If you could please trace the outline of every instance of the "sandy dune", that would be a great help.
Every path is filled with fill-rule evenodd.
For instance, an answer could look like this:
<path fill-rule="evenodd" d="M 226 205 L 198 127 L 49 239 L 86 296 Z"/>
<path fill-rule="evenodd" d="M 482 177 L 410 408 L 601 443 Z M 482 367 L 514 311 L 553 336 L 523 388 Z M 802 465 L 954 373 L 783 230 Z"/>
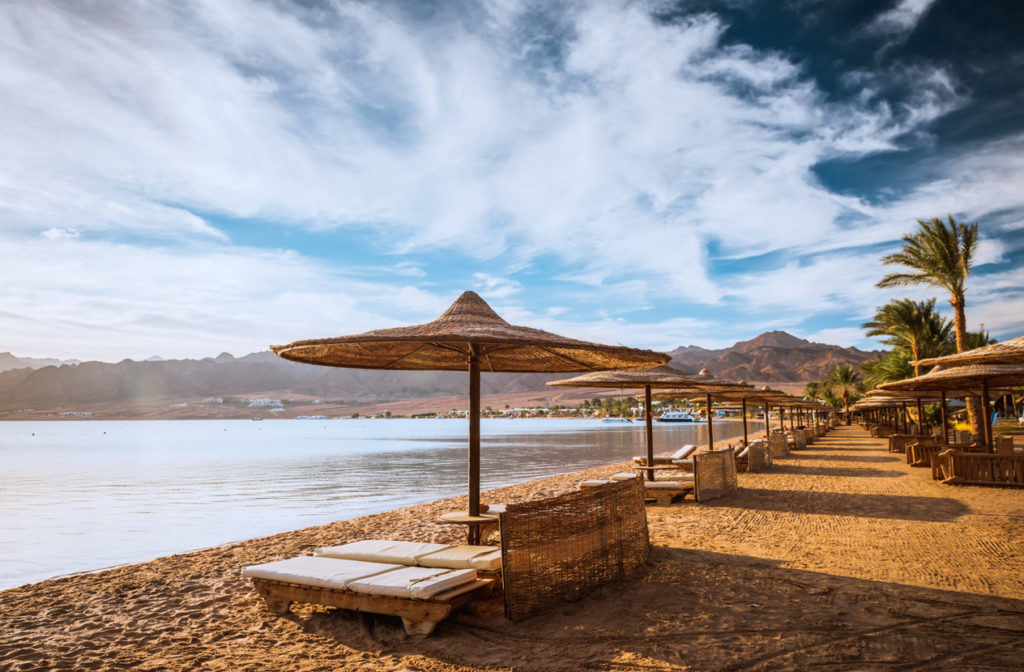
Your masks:
<path fill-rule="evenodd" d="M 271 616 L 238 571 L 245 564 L 309 552 L 313 547 L 370 536 L 441 541 L 456 539 L 457 531 L 431 523 L 436 513 L 457 507 L 456 499 L 0 592 L 0 668 L 7 670 L 568 670 L 573 669 L 628 670 L 1017 670 L 1024 669 L 1024 490 L 945 486 L 931 481 L 925 470 L 911 468 L 858 428 L 844 427 L 764 474 L 741 475 L 739 495 L 703 505 L 688 503 L 648 508 L 653 549 L 649 566 L 630 580 L 605 588 L 554 613 L 514 625 L 489 612 L 442 623 L 430 640 L 407 639 L 398 620 L 300 606 L 288 617 Z M 484 501 L 507 501 L 550 495 L 572 487 L 578 479 L 610 472 L 611 467 L 523 484 L 489 493 Z"/>

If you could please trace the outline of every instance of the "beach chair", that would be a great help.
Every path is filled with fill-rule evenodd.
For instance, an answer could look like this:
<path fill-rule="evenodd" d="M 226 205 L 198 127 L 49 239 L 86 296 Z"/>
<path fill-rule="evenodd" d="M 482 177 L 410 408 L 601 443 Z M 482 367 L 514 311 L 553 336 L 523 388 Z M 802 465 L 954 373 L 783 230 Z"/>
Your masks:
<path fill-rule="evenodd" d="M 1024 486 L 1024 454 L 990 453 L 970 453 L 951 449 L 944 451 L 933 458 L 933 477 L 938 479 L 949 485 L 977 485 Z"/>
<path fill-rule="evenodd" d="M 696 445 L 688 444 L 668 455 L 664 455 L 654 456 L 653 464 L 657 465 L 666 464 L 671 464 L 678 460 L 686 460 L 691 458 L 692 454 L 696 452 L 698 447 Z M 634 456 L 633 461 L 640 466 L 647 466 L 647 456 Z"/>
<path fill-rule="evenodd" d="M 314 551 L 314 556 L 341 559 L 446 569 L 472 569 L 482 572 L 499 572 L 501 567 L 501 549 L 494 546 L 476 545 L 451 545 L 403 541 L 369 539 L 336 546 L 319 548 Z"/>
<path fill-rule="evenodd" d="M 286 614 L 293 602 L 316 604 L 356 611 L 399 616 L 406 631 L 410 636 L 425 637 L 432 633 L 437 624 L 457 608 L 469 602 L 487 598 L 496 580 L 489 578 L 479 578 L 473 569 L 445 569 L 314 556 L 303 556 L 243 568 L 242 575 L 250 579 L 271 612 Z"/>
<path fill-rule="evenodd" d="M 684 479 L 666 480 L 644 481 L 644 498 L 647 500 L 652 500 L 658 504 L 665 505 L 670 504 L 678 498 L 683 500 L 686 495 L 694 492 L 694 479 Z"/>
<path fill-rule="evenodd" d="M 747 472 L 748 460 L 750 450 L 749 446 L 739 445 L 735 451 L 736 467 L 738 472 Z"/>

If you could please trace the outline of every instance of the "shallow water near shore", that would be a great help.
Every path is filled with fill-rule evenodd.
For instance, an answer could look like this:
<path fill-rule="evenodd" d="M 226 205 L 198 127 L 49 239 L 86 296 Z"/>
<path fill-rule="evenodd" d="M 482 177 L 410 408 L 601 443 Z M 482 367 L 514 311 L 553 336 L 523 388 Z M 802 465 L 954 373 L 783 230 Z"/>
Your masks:
<path fill-rule="evenodd" d="M 74 572 L 86 571 L 335 521 L 466 493 L 466 420 L 347 419 L 343 420 L 126 421 L 0 422 L 0 590 Z M 579 419 L 499 419 L 482 421 L 481 476 L 483 490 L 625 460 L 643 451 L 643 423 L 611 424 Z M 655 451 L 663 452 L 687 443 L 707 443 L 707 425 L 655 424 Z M 716 442 L 742 434 L 740 421 L 715 422 Z M 764 426 L 751 421 L 751 432 Z"/>

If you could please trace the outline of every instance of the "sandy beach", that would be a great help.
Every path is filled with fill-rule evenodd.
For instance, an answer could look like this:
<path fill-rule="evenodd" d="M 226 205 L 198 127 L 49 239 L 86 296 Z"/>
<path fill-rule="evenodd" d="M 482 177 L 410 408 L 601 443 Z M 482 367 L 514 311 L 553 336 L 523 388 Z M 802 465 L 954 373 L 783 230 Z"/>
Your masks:
<path fill-rule="evenodd" d="M 398 620 L 299 606 L 287 618 L 271 615 L 239 571 L 241 566 L 310 552 L 315 547 L 368 537 L 457 542 L 460 531 L 433 523 L 436 514 L 464 504 L 454 499 L 93 573 L 53 580 L 0 592 L 0 658 L 4 670 L 571 670 L 782 670 L 797 669 L 876 670 L 1024 670 L 1024 490 L 944 486 L 885 450 L 885 443 L 855 427 L 842 427 L 763 474 L 740 474 L 740 494 L 708 503 L 648 507 L 652 549 L 649 565 L 626 581 L 606 587 L 553 613 L 513 625 L 490 611 L 443 622 L 429 640 L 407 638 Z M 490 491 L 483 501 L 513 501 L 548 496 L 570 489 L 581 479 L 610 473 L 611 466 Z"/>

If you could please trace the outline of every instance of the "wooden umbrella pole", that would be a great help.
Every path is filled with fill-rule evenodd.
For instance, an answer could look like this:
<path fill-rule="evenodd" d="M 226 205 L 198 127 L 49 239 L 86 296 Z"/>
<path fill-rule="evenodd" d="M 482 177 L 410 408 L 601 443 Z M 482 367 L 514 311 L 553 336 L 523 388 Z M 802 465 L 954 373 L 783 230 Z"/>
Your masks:
<path fill-rule="evenodd" d="M 709 450 L 714 450 L 713 422 L 712 419 L 712 405 L 711 394 L 707 392 L 706 397 L 708 424 L 708 432 Z"/>
<path fill-rule="evenodd" d="M 650 466 L 654 464 L 653 433 L 652 404 L 652 391 L 650 385 L 645 385 L 645 426 L 647 454 L 647 465 Z M 649 481 L 653 481 L 655 477 L 653 469 L 646 472 Z"/>
<path fill-rule="evenodd" d="M 918 419 L 917 426 L 917 434 L 923 434 L 924 420 L 922 402 L 921 396 L 916 397 Z"/>
<path fill-rule="evenodd" d="M 747 409 L 745 396 L 741 401 L 741 409 L 743 428 L 743 437 L 744 445 L 748 445 Z"/>
<path fill-rule="evenodd" d="M 902 408 L 903 430 L 904 434 L 909 434 L 909 419 L 906 401 L 902 401 Z"/>
<path fill-rule="evenodd" d="M 477 344 L 470 344 L 469 363 L 469 462 L 468 467 L 469 489 L 469 506 L 468 515 L 473 516 L 479 516 L 480 511 L 480 374 L 478 348 Z M 471 544 L 473 541 L 474 526 L 469 526 Z"/>
<path fill-rule="evenodd" d="M 949 443 L 947 412 L 947 403 L 945 390 L 941 390 L 941 416 L 943 441 L 944 445 Z"/>
<path fill-rule="evenodd" d="M 982 380 L 982 419 L 984 424 L 983 435 L 984 440 L 989 453 L 994 453 L 993 430 L 991 420 L 989 402 L 990 404 L 988 380 L 984 378 Z"/>

